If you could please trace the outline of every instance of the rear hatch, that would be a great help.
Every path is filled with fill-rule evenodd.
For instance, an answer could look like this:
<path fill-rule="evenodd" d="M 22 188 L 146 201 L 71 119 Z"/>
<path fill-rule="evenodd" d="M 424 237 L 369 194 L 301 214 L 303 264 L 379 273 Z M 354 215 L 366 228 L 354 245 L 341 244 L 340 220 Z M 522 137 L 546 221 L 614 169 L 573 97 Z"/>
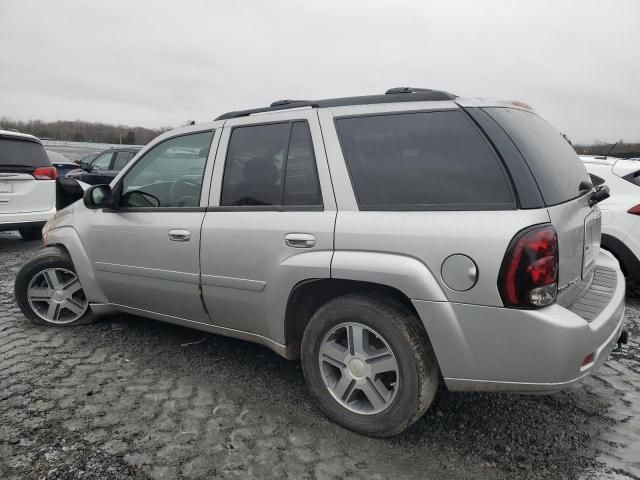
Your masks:
<path fill-rule="evenodd" d="M 589 205 L 590 189 L 579 190 L 581 182 L 591 182 L 587 171 L 571 146 L 550 124 L 531 111 L 517 108 L 492 107 L 484 109 L 505 131 L 520 151 L 533 175 L 547 207 L 551 222 L 557 232 L 559 253 L 558 303 L 567 305 L 585 288 L 592 276 L 600 245 L 601 220 L 599 207 Z"/>
<path fill-rule="evenodd" d="M 48 169 L 52 167 L 50 162 L 42 145 L 34 140 L 4 135 L 0 135 L 0 214 L 13 213 L 25 213 L 51 210 L 55 205 L 55 178 Z M 38 169 L 43 169 L 38 176 L 38 180 L 34 174 L 38 174 Z"/>

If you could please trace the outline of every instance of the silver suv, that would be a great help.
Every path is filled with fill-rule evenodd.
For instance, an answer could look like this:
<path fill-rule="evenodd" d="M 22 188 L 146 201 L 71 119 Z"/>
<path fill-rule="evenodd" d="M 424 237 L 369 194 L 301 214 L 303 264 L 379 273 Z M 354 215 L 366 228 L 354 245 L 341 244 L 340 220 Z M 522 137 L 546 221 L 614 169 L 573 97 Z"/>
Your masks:
<path fill-rule="evenodd" d="M 321 409 L 334 421 L 361 434 L 384 437 L 402 432 L 425 413 L 442 381 L 449 390 L 555 393 L 583 378 L 602 364 L 623 334 L 625 280 L 615 258 L 600 250 L 600 212 L 596 204 L 607 191 L 593 188 L 584 167 L 567 142 L 547 123 L 522 103 L 462 99 L 442 91 L 402 88 L 381 95 L 313 101 L 279 101 L 266 108 L 226 113 L 210 123 L 184 127 L 164 134 L 145 147 L 110 184 L 88 188 L 82 200 L 60 211 L 43 229 L 45 248 L 23 267 L 16 278 L 16 296 L 23 313 L 36 323 L 69 326 L 87 322 L 106 312 L 125 312 L 259 343 L 288 359 L 301 358 L 305 378 Z"/>

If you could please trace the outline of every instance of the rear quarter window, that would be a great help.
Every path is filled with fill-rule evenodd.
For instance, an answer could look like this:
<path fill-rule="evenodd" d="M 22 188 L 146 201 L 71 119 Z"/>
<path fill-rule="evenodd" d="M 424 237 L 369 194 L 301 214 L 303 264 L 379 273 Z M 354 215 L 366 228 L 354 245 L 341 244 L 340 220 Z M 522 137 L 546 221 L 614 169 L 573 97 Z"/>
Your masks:
<path fill-rule="evenodd" d="M 36 167 L 51 166 L 50 162 L 43 146 L 36 142 L 11 138 L 0 137 L 0 166 L 19 167 Z"/>
<path fill-rule="evenodd" d="M 336 119 L 336 125 L 345 158 L 359 205 L 361 210 L 490 210 L 515 208 L 515 202 L 511 187 L 499 159 L 479 130 L 475 127 L 464 113 L 456 110 L 364 116 Z"/>
<path fill-rule="evenodd" d="M 535 178 L 544 200 L 547 206 L 563 203 L 580 196 L 579 186 L 581 182 L 590 180 L 584 165 L 568 142 L 547 122 L 535 113 L 523 110 L 511 108 L 496 107 L 484 109 L 504 130 L 520 151 Z"/>

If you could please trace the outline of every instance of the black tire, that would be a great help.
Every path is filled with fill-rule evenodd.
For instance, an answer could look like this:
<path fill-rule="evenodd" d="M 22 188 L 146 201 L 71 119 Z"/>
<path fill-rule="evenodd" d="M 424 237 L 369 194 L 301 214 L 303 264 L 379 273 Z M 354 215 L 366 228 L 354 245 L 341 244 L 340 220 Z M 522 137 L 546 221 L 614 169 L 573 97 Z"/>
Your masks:
<path fill-rule="evenodd" d="M 389 437 L 402 432 L 423 416 L 435 397 L 438 388 L 439 372 L 436 358 L 428 338 L 416 314 L 399 302 L 390 297 L 376 297 L 364 294 L 349 294 L 331 300 L 317 310 L 311 319 L 304 333 L 301 348 L 302 367 L 308 387 L 316 399 L 321 410 L 333 421 L 359 434 L 377 437 Z M 324 337 L 335 327 L 343 322 L 355 322 L 371 328 L 382 336 L 396 356 L 399 373 L 398 389 L 394 398 L 385 410 L 374 414 L 364 414 L 353 412 L 339 403 L 333 396 L 324 382 L 320 369 L 319 354 Z"/>
<path fill-rule="evenodd" d="M 27 291 L 31 281 L 40 271 L 50 268 L 63 268 L 75 273 L 75 269 L 72 260 L 64 248 L 57 246 L 48 246 L 37 252 L 19 271 L 16 277 L 14 288 L 15 299 L 20 309 L 27 319 L 36 324 L 54 326 L 75 326 L 90 323 L 98 319 L 98 316 L 91 311 L 90 306 L 80 318 L 69 323 L 60 324 L 47 321 L 39 316 L 32 308 L 27 297 Z"/>
<path fill-rule="evenodd" d="M 33 241 L 42 239 L 42 227 L 30 227 L 28 228 L 24 228 L 18 230 L 23 240 L 29 241 Z"/>

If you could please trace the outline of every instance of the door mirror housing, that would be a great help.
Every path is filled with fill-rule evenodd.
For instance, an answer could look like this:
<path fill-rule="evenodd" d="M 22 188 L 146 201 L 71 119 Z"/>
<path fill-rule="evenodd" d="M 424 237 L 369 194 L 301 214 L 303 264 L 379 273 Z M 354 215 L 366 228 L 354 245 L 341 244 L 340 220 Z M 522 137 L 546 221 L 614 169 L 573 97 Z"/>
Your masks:
<path fill-rule="evenodd" d="M 98 209 L 112 207 L 114 196 L 112 191 L 109 185 L 96 185 L 91 187 L 84 192 L 83 199 L 84 205 L 89 209 Z"/>

